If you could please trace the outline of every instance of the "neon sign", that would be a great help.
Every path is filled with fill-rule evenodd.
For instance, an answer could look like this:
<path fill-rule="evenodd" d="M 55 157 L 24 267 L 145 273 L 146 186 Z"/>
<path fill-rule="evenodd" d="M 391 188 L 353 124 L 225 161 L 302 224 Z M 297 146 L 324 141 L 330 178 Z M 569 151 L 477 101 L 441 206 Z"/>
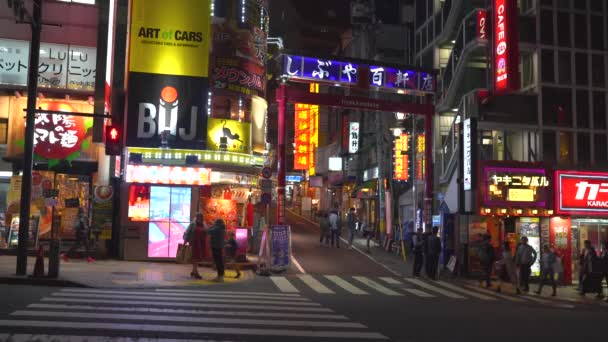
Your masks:
<path fill-rule="evenodd" d="M 556 171 L 556 179 L 557 185 L 556 192 L 557 214 L 577 214 L 600 215 L 608 215 L 608 173 Z"/>
<path fill-rule="evenodd" d="M 521 207 L 539 207 L 546 208 L 549 188 L 551 183 L 545 169 L 541 168 L 524 168 L 510 167 L 484 166 L 483 171 L 484 178 L 483 201 L 485 206 L 491 207 L 517 205 Z"/>
<path fill-rule="evenodd" d="M 359 149 L 359 122 L 350 122 L 349 125 L 349 148 L 348 146 L 349 153 L 357 153 Z"/>
<path fill-rule="evenodd" d="M 516 90 L 519 86 L 518 75 L 518 66 L 519 58 L 517 36 L 517 1 L 513 0 L 494 0 L 494 87 L 497 92 L 510 91 Z M 481 19 L 478 12 L 478 20 Z"/>
<path fill-rule="evenodd" d="M 183 185 L 210 185 L 210 179 L 211 169 L 206 168 L 171 166 L 145 165 L 133 165 L 129 164 L 126 168 L 126 183 L 141 183 Z"/>
<path fill-rule="evenodd" d="M 410 177 L 409 172 L 409 154 L 410 149 L 409 142 L 410 134 L 402 133 L 394 142 L 394 172 L 393 176 L 394 180 L 403 181 L 408 181 Z"/>

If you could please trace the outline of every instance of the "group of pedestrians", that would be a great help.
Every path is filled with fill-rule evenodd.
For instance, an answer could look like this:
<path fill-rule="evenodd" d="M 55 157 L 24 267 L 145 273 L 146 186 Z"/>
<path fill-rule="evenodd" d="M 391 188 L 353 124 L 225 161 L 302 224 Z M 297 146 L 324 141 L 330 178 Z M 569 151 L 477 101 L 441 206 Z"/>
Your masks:
<path fill-rule="evenodd" d="M 423 229 L 419 228 L 412 238 L 412 248 L 414 256 L 413 275 L 415 277 L 420 277 L 423 266 L 425 266 L 425 272 L 428 278 L 435 280 L 437 278 L 437 274 L 440 252 L 441 254 L 441 242 L 439 237 L 437 236 L 439 228 L 434 226 L 431 233 L 423 233 Z"/>
<path fill-rule="evenodd" d="M 341 214 L 337 206 L 328 212 L 321 211 L 316 214 L 319 218 L 320 233 L 319 242 L 320 246 L 324 246 L 340 248 L 340 239 L 342 228 L 342 221 Z M 348 234 L 348 248 L 352 250 L 354 240 L 357 230 L 357 225 L 364 225 L 357 216 L 355 208 L 350 208 L 350 209 L 346 217 L 346 226 Z"/>
<path fill-rule="evenodd" d="M 212 280 L 216 282 L 223 282 L 225 270 L 224 259 L 224 253 L 228 259 L 235 259 L 238 246 L 233 233 L 231 233 L 227 242 L 225 242 L 226 226 L 224 220 L 218 218 L 209 228 L 204 222 L 203 213 L 196 213 L 195 219 L 188 227 L 185 232 L 183 237 L 184 241 L 190 245 L 191 249 L 191 257 L 192 269 L 190 276 L 195 279 L 203 279 L 199 273 L 198 268 L 198 264 L 204 260 L 206 237 L 208 234 L 210 238 L 210 246 L 215 267 L 217 271 L 217 276 Z M 240 270 L 236 268 L 236 277 L 240 277 Z"/>
<path fill-rule="evenodd" d="M 579 255 L 579 293 L 583 296 L 589 293 L 595 293 L 598 298 L 603 298 L 603 282 L 605 278 L 607 285 L 608 283 L 608 241 L 604 241 L 602 244 L 602 249 L 600 253 L 597 253 L 590 240 L 585 240 L 583 252 Z"/>

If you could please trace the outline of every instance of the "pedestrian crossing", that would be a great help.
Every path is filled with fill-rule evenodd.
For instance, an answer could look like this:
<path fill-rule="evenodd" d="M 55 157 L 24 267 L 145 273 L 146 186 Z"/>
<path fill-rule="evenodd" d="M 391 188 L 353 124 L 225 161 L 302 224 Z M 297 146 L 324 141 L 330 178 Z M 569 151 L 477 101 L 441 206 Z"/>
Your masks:
<path fill-rule="evenodd" d="M 112 340 L 117 341 L 130 341 L 136 337 L 138 341 L 175 341 L 244 340 L 268 340 L 272 337 L 291 340 L 320 341 L 330 340 L 365 341 L 388 340 L 385 335 L 372 331 L 362 323 L 356 322 L 299 294 L 263 292 L 204 291 L 176 289 L 137 290 L 64 288 L 54 292 L 25 307 L 14 311 L 5 319 L 0 319 L 0 341 L 24 342 L 37 341 L 86 341 L 91 342 Z M 314 278 L 302 277 L 303 282 L 320 290 L 329 289 Z"/>
<path fill-rule="evenodd" d="M 307 275 L 283 276 L 274 276 L 270 277 L 279 294 L 286 294 L 311 293 L 321 295 L 335 295 L 374 296 L 404 297 L 408 298 L 433 299 L 447 298 L 454 300 L 469 300 L 473 299 L 490 302 L 497 302 L 501 301 L 517 303 L 539 304 L 561 308 L 573 308 L 574 305 L 549 299 L 543 299 L 532 296 L 519 296 L 503 294 L 486 289 L 467 285 L 463 286 L 440 280 L 435 281 L 418 278 L 384 277 L 329 275 Z"/>

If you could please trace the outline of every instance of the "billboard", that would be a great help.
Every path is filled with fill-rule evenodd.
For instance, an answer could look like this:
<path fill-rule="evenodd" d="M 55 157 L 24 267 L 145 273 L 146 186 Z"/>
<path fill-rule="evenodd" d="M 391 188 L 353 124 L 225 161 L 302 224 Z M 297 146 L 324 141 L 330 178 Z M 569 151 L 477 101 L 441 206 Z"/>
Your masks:
<path fill-rule="evenodd" d="M 555 175 L 556 187 L 556 209 L 557 214 L 587 215 L 600 216 L 608 215 L 608 173 L 571 171 L 556 171 Z"/>
<path fill-rule="evenodd" d="M 251 124 L 249 123 L 234 120 L 215 118 L 210 118 L 208 121 L 208 134 L 207 138 L 208 142 L 208 149 L 213 150 L 218 150 L 243 153 L 250 153 L 250 138 Z"/>
<path fill-rule="evenodd" d="M 537 207 L 546 208 L 549 196 L 551 181 L 549 176 L 544 168 L 537 168 L 490 166 L 483 166 L 483 182 L 482 187 L 483 204 L 489 207 L 506 206 L 531 207 Z"/>
<path fill-rule="evenodd" d="M 192 149 L 205 149 L 205 137 L 207 129 L 206 110 L 208 93 L 206 79 L 197 77 L 159 75 L 133 72 L 130 75 L 128 90 L 129 94 L 126 136 L 126 146 L 137 147 L 157 147 L 166 146 L 171 148 Z M 165 130 L 168 134 L 162 135 Z"/>
<path fill-rule="evenodd" d="M 211 0 L 176 0 L 169 2 L 162 0 L 133 0 L 131 10 L 130 43 L 129 71 L 170 75 L 202 77 L 208 77 L 208 59 L 210 43 Z"/>
<path fill-rule="evenodd" d="M 518 15 L 517 0 L 494 0 L 494 84 L 494 88 L 496 92 L 505 92 L 517 90 L 519 87 L 519 73 L 518 69 L 519 61 L 518 33 L 517 29 Z"/>

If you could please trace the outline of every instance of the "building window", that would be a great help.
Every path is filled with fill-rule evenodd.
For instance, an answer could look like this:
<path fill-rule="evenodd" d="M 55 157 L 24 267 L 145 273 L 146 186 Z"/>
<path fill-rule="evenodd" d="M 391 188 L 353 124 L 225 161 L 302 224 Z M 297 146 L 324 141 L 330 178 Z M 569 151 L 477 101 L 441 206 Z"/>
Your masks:
<path fill-rule="evenodd" d="M 554 54 L 552 50 L 541 50 L 541 81 L 544 83 L 555 83 L 554 58 Z"/>
<path fill-rule="evenodd" d="M 576 80 L 576 84 L 579 85 L 587 86 L 589 82 L 588 75 L 588 68 L 587 55 L 583 53 L 575 53 L 575 66 Z"/>
<path fill-rule="evenodd" d="M 587 29 L 588 25 L 587 24 L 587 20 L 586 15 L 582 14 L 574 14 L 574 28 L 575 46 L 577 48 L 588 49 Z"/>
<path fill-rule="evenodd" d="M 585 133 L 579 132 L 577 135 L 577 153 L 578 163 L 583 163 L 584 165 L 588 165 L 591 159 L 590 142 L 590 137 L 589 133 Z"/>
<path fill-rule="evenodd" d="M 571 165 L 573 161 L 573 151 L 572 144 L 573 146 L 572 136 L 572 132 L 559 132 L 559 155 L 558 164 Z"/>
<path fill-rule="evenodd" d="M 606 134 L 594 134 L 594 158 L 596 164 L 606 164 L 608 156 L 606 155 L 608 154 Z"/>
<path fill-rule="evenodd" d="M 602 5 L 603 1 L 599 0 L 593 0 L 591 1 L 590 2 L 590 7 L 592 12 L 599 13 L 597 12 L 601 13 L 603 10 Z"/>
<path fill-rule="evenodd" d="M 541 32 L 541 43 L 547 45 L 554 45 L 553 34 L 554 33 L 553 26 L 553 12 L 550 10 L 541 10 L 541 27 L 540 25 Z"/>
<path fill-rule="evenodd" d="M 580 10 L 586 10 L 587 8 L 587 0 L 575 0 L 577 1 L 572 1 L 574 4 L 574 8 Z M 592 2 L 594 1 L 598 1 L 596 0 L 592 0 Z"/>
<path fill-rule="evenodd" d="M 577 119 L 577 127 L 582 128 L 589 128 L 589 100 L 588 95 L 589 95 L 588 91 L 582 90 L 576 90 L 576 97 Z"/>
<path fill-rule="evenodd" d="M 8 119 L 4 118 L 0 118 L 0 144 L 5 144 L 7 143 L 8 129 Z"/>
<path fill-rule="evenodd" d="M 595 91 L 593 93 L 593 121 L 595 129 L 606 129 L 606 105 L 605 92 Z"/>
<path fill-rule="evenodd" d="M 535 83 L 535 78 L 534 65 L 533 54 L 528 53 L 522 55 L 522 88 L 525 88 Z"/>
<path fill-rule="evenodd" d="M 604 34 L 605 34 L 603 26 L 603 17 L 601 16 L 592 15 L 590 20 L 591 26 L 591 48 L 595 50 L 604 50 Z"/>
<path fill-rule="evenodd" d="M 555 162 L 556 158 L 556 147 L 555 132 L 551 131 L 544 131 L 542 139 L 543 141 L 543 156 L 542 160 L 549 163 Z"/>
<path fill-rule="evenodd" d="M 570 14 L 567 12 L 557 11 L 557 19 L 558 41 L 558 45 L 562 47 L 571 47 L 570 32 Z"/>
<path fill-rule="evenodd" d="M 554 126 L 558 125 L 560 126 L 571 127 L 572 123 L 572 97 L 570 88 L 565 88 L 543 87 L 542 90 L 542 101 L 543 121 L 544 125 Z"/>
<path fill-rule="evenodd" d="M 604 57 L 603 55 L 592 55 L 592 86 L 597 87 L 604 87 L 606 81 L 604 76 L 605 72 L 605 68 Z"/>
<path fill-rule="evenodd" d="M 568 85 L 572 83 L 571 66 L 571 56 L 570 52 L 566 51 L 558 51 L 558 75 L 560 84 Z"/>

